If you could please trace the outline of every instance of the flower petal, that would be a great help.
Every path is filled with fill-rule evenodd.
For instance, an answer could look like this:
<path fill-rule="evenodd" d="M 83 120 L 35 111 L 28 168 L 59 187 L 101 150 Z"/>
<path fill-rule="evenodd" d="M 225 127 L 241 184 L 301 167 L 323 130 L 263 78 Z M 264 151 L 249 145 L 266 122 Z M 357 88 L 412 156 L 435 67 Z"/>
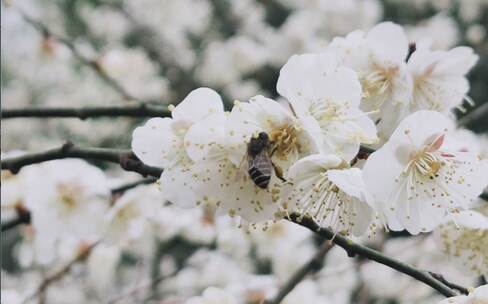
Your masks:
<path fill-rule="evenodd" d="M 212 148 L 224 149 L 226 116 L 223 112 L 221 113 L 214 113 L 199 121 L 192 125 L 186 134 L 184 139 L 186 151 L 189 157 L 194 161 L 201 160 L 209 153 Z"/>
<path fill-rule="evenodd" d="M 209 88 L 202 87 L 194 90 L 187 95 L 186 98 L 177 105 L 172 112 L 173 119 L 187 121 L 195 123 L 209 114 L 219 112 L 223 112 L 223 103 L 221 98 L 218 93 L 213 90 Z"/>
<path fill-rule="evenodd" d="M 132 150 L 139 159 L 146 164 L 152 166 L 166 167 L 176 155 L 181 146 L 181 140 L 173 133 L 172 126 L 173 120 L 170 118 L 153 118 L 148 120 L 145 125 L 135 129 L 132 136 Z"/>

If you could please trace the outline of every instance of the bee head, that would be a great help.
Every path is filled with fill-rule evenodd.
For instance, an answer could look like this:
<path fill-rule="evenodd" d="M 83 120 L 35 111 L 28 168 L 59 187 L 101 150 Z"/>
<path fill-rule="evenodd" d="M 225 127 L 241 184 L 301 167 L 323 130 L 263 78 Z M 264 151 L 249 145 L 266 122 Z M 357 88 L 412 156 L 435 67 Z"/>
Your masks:
<path fill-rule="evenodd" d="M 267 133 L 265 132 L 260 132 L 258 135 L 258 139 L 265 141 L 269 140 L 269 137 Z"/>

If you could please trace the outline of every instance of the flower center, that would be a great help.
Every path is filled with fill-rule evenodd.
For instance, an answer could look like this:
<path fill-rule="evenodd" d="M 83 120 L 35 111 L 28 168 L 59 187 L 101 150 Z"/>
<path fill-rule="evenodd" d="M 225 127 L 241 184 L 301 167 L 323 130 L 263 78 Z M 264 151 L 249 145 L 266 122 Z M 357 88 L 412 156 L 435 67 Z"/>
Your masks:
<path fill-rule="evenodd" d="M 77 185 L 65 183 L 61 183 L 57 185 L 58 197 L 64 210 L 67 211 L 75 209 L 77 204 L 77 196 L 81 195 L 81 188 Z"/>
<path fill-rule="evenodd" d="M 363 90 L 363 98 L 373 98 L 375 107 L 379 108 L 387 99 L 385 95 L 391 88 L 392 84 L 392 79 L 399 69 L 396 67 L 387 68 L 387 69 L 376 67 L 374 71 L 366 75 L 360 76 L 360 80 Z"/>
<path fill-rule="evenodd" d="M 345 109 L 347 109 L 347 102 L 342 105 L 339 105 L 333 102 L 326 100 L 320 100 L 320 101 L 312 103 L 309 110 L 313 117 L 322 125 L 327 123 L 333 120 L 337 120 L 343 118 L 345 115 Z"/>
<path fill-rule="evenodd" d="M 301 131 L 301 127 L 296 124 L 291 124 L 281 128 L 277 128 L 269 133 L 270 141 L 274 143 L 273 150 L 274 148 L 274 155 L 280 159 L 284 160 L 288 159 L 289 155 L 293 153 L 299 154 L 302 150 L 302 147 L 299 138 L 299 132 Z"/>
<path fill-rule="evenodd" d="M 360 79 L 365 97 L 378 96 L 384 94 L 388 89 L 390 85 L 390 81 L 388 75 L 382 70 L 378 70 L 364 76 Z"/>
<path fill-rule="evenodd" d="M 445 163 L 442 159 L 433 152 L 429 152 L 424 149 L 413 156 L 410 163 L 409 168 L 422 176 L 425 176 L 431 178 L 436 177 L 437 173 Z"/>

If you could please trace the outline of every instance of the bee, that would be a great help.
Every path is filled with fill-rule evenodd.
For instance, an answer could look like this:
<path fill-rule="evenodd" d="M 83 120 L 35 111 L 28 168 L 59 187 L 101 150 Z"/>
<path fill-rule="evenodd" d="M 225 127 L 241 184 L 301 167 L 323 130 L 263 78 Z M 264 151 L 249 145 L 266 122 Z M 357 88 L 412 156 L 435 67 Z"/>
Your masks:
<path fill-rule="evenodd" d="M 277 177 L 286 182 L 286 181 L 282 176 L 282 170 L 272 162 L 271 158 L 275 150 L 272 143 L 269 138 L 268 134 L 265 132 L 260 132 L 257 137 L 252 137 L 247 147 L 247 163 L 248 167 L 247 171 L 250 177 L 257 186 L 265 190 L 268 186 L 273 172 L 274 171 Z"/>

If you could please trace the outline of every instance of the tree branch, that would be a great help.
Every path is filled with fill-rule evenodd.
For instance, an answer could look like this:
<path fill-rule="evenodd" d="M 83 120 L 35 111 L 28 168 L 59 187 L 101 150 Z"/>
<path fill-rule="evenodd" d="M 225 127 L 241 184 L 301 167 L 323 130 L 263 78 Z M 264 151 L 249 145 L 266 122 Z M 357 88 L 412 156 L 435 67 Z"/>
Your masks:
<path fill-rule="evenodd" d="M 9 158 L 1 161 L 1 170 L 8 170 L 15 174 L 23 167 L 29 165 L 57 159 L 71 158 L 92 159 L 106 161 L 119 164 L 124 170 L 129 171 L 136 172 L 144 176 L 151 176 L 159 178 L 162 172 L 162 169 L 145 165 L 129 150 L 85 147 L 76 147 L 72 142 L 67 142 L 60 147 L 40 152 L 22 155 L 21 156 Z"/>
<path fill-rule="evenodd" d="M 97 107 L 63 107 L 41 108 L 31 108 L 2 109 L 0 114 L 2 119 L 29 117 L 48 118 L 78 118 L 83 120 L 87 118 L 108 117 L 117 117 L 121 116 L 134 117 L 165 117 L 170 115 L 170 112 L 166 106 L 157 106 L 144 103 L 139 105 L 127 106 Z"/>
<path fill-rule="evenodd" d="M 452 289 L 458 290 L 459 291 L 464 294 L 468 295 L 469 294 L 469 290 L 467 288 L 457 284 L 447 281 L 442 275 L 432 272 L 429 271 L 430 274 L 436 279 Z"/>
<path fill-rule="evenodd" d="M 136 100 L 142 103 L 142 100 L 136 97 L 131 94 L 119 83 L 113 78 L 104 71 L 97 60 L 91 60 L 87 58 L 79 52 L 72 41 L 60 35 L 53 33 L 46 25 L 39 21 L 35 19 L 20 11 L 21 15 L 26 22 L 30 24 L 37 30 L 46 38 L 52 37 L 57 41 L 63 44 L 70 49 L 73 55 L 84 65 L 90 68 L 109 86 L 121 95 L 124 99 L 129 100 Z"/>
<path fill-rule="evenodd" d="M 31 220 L 31 215 L 30 211 L 21 205 L 20 204 L 16 206 L 15 207 L 15 208 L 17 215 L 15 218 L 7 220 L 1 223 L 1 232 L 6 231 L 16 227 L 16 226 L 24 224 L 30 224 Z"/>
<path fill-rule="evenodd" d="M 94 243 L 82 246 L 79 250 L 78 254 L 69 262 L 61 268 L 46 277 L 37 288 L 35 292 L 24 300 L 23 303 L 28 303 L 32 299 L 36 297 L 43 298 L 45 292 L 50 285 L 64 277 L 71 269 L 74 265 L 80 261 L 84 260 L 90 254 L 92 250 L 99 242 L 94 242 Z"/>
<path fill-rule="evenodd" d="M 321 267 L 323 259 L 325 256 L 334 245 L 331 241 L 325 241 L 321 246 L 316 254 L 312 258 L 312 259 L 296 271 L 283 286 L 278 292 L 274 299 L 266 303 L 269 304 L 278 304 L 299 284 L 308 274 Z"/>
<path fill-rule="evenodd" d="M 336 244 L 344 249 L 350 257 L 358 255 L 385 265 L 398 271 L 406 274 L 417 280 L 422 282 L 436 290 L 440 293 L 447 297 L 457 296 L 458 294 L 443 282 L 440 281 L 426 271 L 417 269 L 411 265 L 407 264 L 386 256 L 379 252 L 366 246 L 354 242 L 348 238 L 335 233 L 329 229 L 320 227 L 315 221 L 307 217 L 302 217 L 298 214 L 294 213 L 290 215 L 290 220 L 295 223 L 307 228 L 328 240 L 332 240 Z"/>

